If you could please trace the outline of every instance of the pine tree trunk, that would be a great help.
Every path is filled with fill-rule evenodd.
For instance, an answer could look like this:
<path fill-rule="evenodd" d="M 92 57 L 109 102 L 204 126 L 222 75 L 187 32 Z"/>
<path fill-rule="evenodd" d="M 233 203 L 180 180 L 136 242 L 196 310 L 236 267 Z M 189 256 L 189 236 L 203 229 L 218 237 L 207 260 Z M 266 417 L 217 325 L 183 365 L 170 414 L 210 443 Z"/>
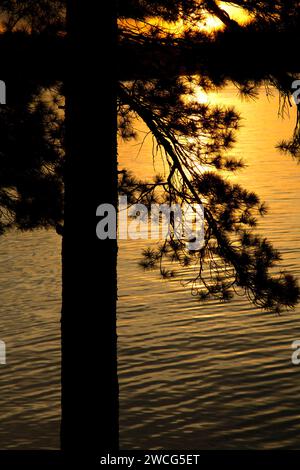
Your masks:
<path fill-rule="evenodd" d="M 67 452 L 80 452 L 93 460 L 106 450 L 116 449 L 118 444 L 118 392 L 116 362 L 116 270 L 117 242 L 113 240 L 100 241 L 96 237 L 96 207 L 102 203 L 110 203 L 116 206 L 117 196 L 117 171 L 114 92 L 112 86 L 113 73 L 107 55 L 111 56 L 111 43 L 115 23 L 112 11 L 104 11 L 102 2 L 70 0 L 68 4 L 68 20 L 72 65 L 66 78 L 66 144 L 65 191 L 65 223 L 62 254 L 63 280 L 62 333 L 62 429 L 61 435 L 62 449 Z"/>

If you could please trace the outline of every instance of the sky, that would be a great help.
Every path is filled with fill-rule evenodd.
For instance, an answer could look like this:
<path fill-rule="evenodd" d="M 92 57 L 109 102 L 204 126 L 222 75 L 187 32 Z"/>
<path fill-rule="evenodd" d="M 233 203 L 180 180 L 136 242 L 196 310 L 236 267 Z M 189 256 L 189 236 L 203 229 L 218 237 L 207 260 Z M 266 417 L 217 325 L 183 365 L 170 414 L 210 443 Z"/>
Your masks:
<path fill-rule="evenodd" d="M 187 27 L 186 23 L 183 19 L 174 23 L 167 23 L 163 21 L 154 18 L 150 18 L 147 22 L 149 26 L 149 24 L 155 25 L 161 28 L 166 29 L 170 32 L 176 35 L 181 35 Z M 241 24 L 246 23 L 250 18 L 249 13 L 243 9 L 239 7 L 231 5 L 225 2 L 219 2 L 219 6 L 223 9 L 229 14 L 231 18 Z M 222 29 L 224 26 L 221 20 L 216 17 L 212 15 L 207 15 L 207 17 L 205 20 L 198 23 L 197 28 L 201 31 L 205 31 L 211 33 L 219 29 Z M 141 26 L 143 29 L 146 26 L 134 20 L 127 19 L 125 23 L 128 27 L 140 30 Z"/>

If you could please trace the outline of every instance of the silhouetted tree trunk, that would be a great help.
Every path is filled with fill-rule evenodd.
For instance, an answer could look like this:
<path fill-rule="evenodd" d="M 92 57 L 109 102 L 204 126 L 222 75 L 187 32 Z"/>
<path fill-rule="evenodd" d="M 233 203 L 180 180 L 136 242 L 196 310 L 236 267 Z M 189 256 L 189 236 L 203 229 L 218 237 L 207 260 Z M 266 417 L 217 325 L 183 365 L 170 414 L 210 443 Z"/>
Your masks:
<path fill-rule="evenodd" d="M 115 240 L 100 241 L 96 237 L 96 207 L 102 203 L 117 204 L 117 173 L 115 113 L 115 100 L 112 85 L 113 72 L 107 55 L 111 56 L 112 37 L 114 28 L 113 4 L 104 12 L 102 2 L 70 0 L 68 7 L 68 23 L 72 56 L 72 65 L 66 78 L 66 140 L 67 154 L 65 172 L 65 224 L 62 255 L 63 277 L 62 340 L 62 449 L 67 452 L 77 453 L 81 449 L 92 460 L 106 450 L 116 449 L 118 444 L 118 394 L 116 360 L 116 266 L 117 244 Z"/>

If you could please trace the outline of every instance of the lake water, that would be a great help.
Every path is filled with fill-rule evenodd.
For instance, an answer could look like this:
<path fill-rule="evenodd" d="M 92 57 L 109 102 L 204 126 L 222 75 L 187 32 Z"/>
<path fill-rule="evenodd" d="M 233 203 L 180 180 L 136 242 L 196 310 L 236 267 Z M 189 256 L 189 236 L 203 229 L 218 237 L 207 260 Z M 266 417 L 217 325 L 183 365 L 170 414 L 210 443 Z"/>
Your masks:
<path fill-rule="evenodd" d="M 148 243 L 141 241 L 121 241 L 120 245 L 118 267 L 119 280 L 118 327 L 119 340 L 120 424 L 121 447 L 129 449 L 245 449 L 300 448 L 300 366 L 291 365 L 291 342 L 300 338 L 300 308 L 281 317 L 256 311 L 246 300 L 238 298 L 226 305 L 213 301 L 200 305 L 193 299 L 188 288 L 183 288 L 179 280 L 162 281 L 156 272 L 144 273 L 137 265 L 142 248 Z M 60 239 L 53 232 L 38 231 L 33 233 L 18 234 L 12 233 L 0 239 L 0 291 L 1 339 L 7 344 L 7 365 L 0 365 L 0 448 L 59 448 L 60 397 Z M 268 100 L 262 90 L 258 102 L 242 102 L 237 99 L 235 89 L 228 87 L 217 95 L 211 95 L 211 101 L 236 106 L 243 116 L 243 125 L 233 154 L 243 157 L 248 167 L 235 177 L 244 186 L 257 192 L 269 205 L 270 211 L 260 228 L 284 254 L 284 266 L 300 277 L 300 168 L 291 158 L 280 155 L 274 147 L 278 141 L 292 134 L 295 110 L 291 109 L 291 119 L 283 120 L 277 117 L 278 98 Z M 151 139 L 146 141 L 138 156 L 138 141 L 119 146 L 119 167 L 130 167 L 139 177 L 150 177 L 153 173 Z M 139 130 L 146 131 L 141 123 L 136 123 Z M 161 163 L 156 161 L 157 171 L 161 170 Z M 188 270 L 181 275 L 188 278 Z"/>
<path fill-rule="evenodd" d="M 300 337 L 300 308 L 280 316 L 263 313 L 254 308 L 244 299 L 239 297 L 227 304 L 214 301 L 200 305 L 192 298 L 189 288 L 183 288 L 179 279 L 162 281 L 157 272 L 145 273 L 137 264 L 141 251 L 150 241 L 120 241 L 118 273 L 119 277 L 118 331 L 119 337 L 120 429 L 121 447 L 125 449 L 247 449 L 300 448 L 300 367 L 291 364 L 291 343 Z M 228 87 L 219 93 L 210 96 L 209 102 L 235 106 L 242 116 L 242 128 L 238 134 L 238 142 L 231 154 L 242 157 L 248 166 L 233 178 L 247 188 L 258 193 L 269 207 L 269 213 L 259 228 L 283 253 L 283 266 L 300 278 L 300 167 L 290 157 L 281 155 L 275 148 L 278 141 L 291 136 L 295 122 L 295 109 L 291 108 L 290 117 L 283 120 L 278 117 L 278 95 L 268 99 L 262 89 L 258 101 L 245 102 L 238 99 L 235 87 Z M 138 141 L 119 145 L 119 166 L 131 168 L 139 177 L 150 177 L 155 173 L 153 169 L 151 137 L 146 140 L 141 150 L 139 145 L 146 129 L 142 123 L 137 122 L 136 127 L 141 133 Z M 155 163 L 157 172 L 163 171 L 161 163 L 158 159 Z M 189 273 L 187 269 L 182 275 L 187 280 Z"/>
<path fill-rule="evenodd" d="M 61 302 L 60 239 L 53 231 L 39 231 L 32 233 L 12 233 L 0 238 L 0 316 L 1 322 L 0 339 L 5 341 L 7 350 L 6 365 L 0 365 L 0 449 L 22 449 L 59 448 L 60 404 L 60 306 Z"/>

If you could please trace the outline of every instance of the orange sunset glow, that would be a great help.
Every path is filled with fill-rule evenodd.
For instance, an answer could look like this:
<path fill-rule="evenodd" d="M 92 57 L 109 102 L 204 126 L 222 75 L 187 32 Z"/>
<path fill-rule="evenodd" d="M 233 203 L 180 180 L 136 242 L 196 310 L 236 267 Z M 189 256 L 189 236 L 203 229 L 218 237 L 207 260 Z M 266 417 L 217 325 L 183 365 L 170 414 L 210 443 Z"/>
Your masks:
<path fill-rule="evenodd" d="M 224 25 L 220 19 L 213 15 L 206 13 L 204 19 L 195 24 L 191 25 L 183 18 L 173 23 L 171 23 L 155 18 L 149 18 L 146 23 L 128 19 L 125 21 L 121 19 L 120 23 L 125 29 L 129 27 L 141 31 L 147 31 L 150 26 L 154 26 L 162 30 L 160 32 L 167 32 L 179 37 L 188 29 L 203 31 L 209 34 L 224 28 Z M 242 8 L 230 4 L 225 2 L 219 2 L 219 6 L 228 13 L 231 19 L 236 21 L 242 25 L 251 21 L 251 17 L 249 13 Z"/>

